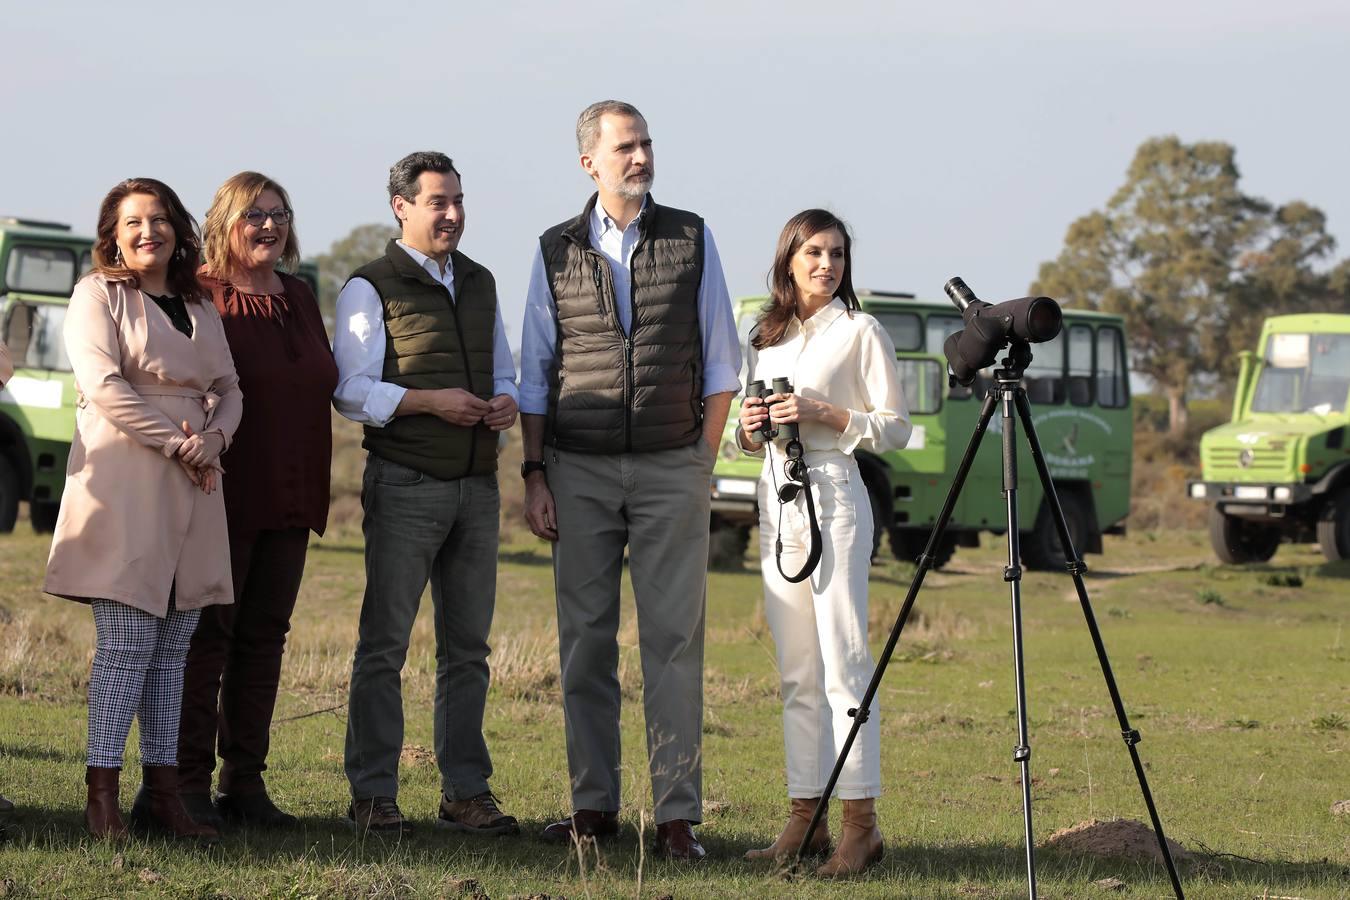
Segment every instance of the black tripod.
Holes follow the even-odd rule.
[[[1176,897],[1183,900],[1183,892],[1137,749],[1141,736],[1128,722],[1082,576],[1086,567],[1074,546],[1032,421],[1030,406],[1021,379],[1032,358],[1028,342],[1014,339],[994,375],[995,383],[983,402],[979,419],[914,575],[906,597],[859,707],[848,711],[854,721],[795,857],[794,868],[799,865],[837,782],[860,727],[868,718],[869,710],[924,579],[930,569],[979,446],[997,407],[1002,407],[1003,492],[1006,497],[1008,560],[1003,579],[1010,584],[1018,729],[1018,742],[1012,758],[1020,764],[1028,889],[1032,900],[1037,897],[1032,820],[1030,760],[1031,754],[1027,724],[1022,631],[1020,545],[1018,527],[1016,421],[1021,420],[1044,493],[1050,509],[1104,677]]]

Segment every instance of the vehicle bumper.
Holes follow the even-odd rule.
[[[1312,487],[1306,484],[1270,483],[1245,483],[1189,481],[1187,485],[1187,497],[1215,504],[1224,512],[1230,515],[1266,517],[1282,517],[1290,507],[1301,505],[1312,499]]]
[[[758,478],[715,476],[711,480],[711,511],[723,521],[739,525],[754,525],[758,523],[757,500]]]

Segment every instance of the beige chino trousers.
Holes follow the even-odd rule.
[[[547,450],[547,480],[556,505],[559,538],[553,549],[564,713],[573,808],[617,812],[621,801],[620,692],[617,633],[620,619],[620,582],[626,545],[635,600],[642,670],[648,758],[656,824],[678,819],[701,822],[702,681],[711,470],[716,456],[701,439],[689,447],[645,453],[599,455]]]

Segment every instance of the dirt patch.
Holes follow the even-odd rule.
[[[1159,863],[1163,861],[1155,833],[1140,821],[1121,819],[1104,821],[1094,819],[1055,831],[1042,846],[1064,852],[1137,860],[1151,860]],[[1179,862],[1189,858],[1190,854],[1174,841],[1168,838],[1167,845],[1174,861]]]
[[[436,760],[434,752],[422,746],[413,744],[406,744],[402,749],[400,756],[401,765],[412,767],[435,764]]]
[[[1345,816],[1350,815],[1350,799],[1335,802],[1331,807],[1331,813],[1335,816]]]

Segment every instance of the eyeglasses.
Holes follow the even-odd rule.
[[[266,221],[270,218],[274,224],[279,226],[289,224],[293,218],[293,211],[287,208],[278,208],[266,211],[256,208],[251,208],[241,216],[250,225],[256,227],[262,227]]]

